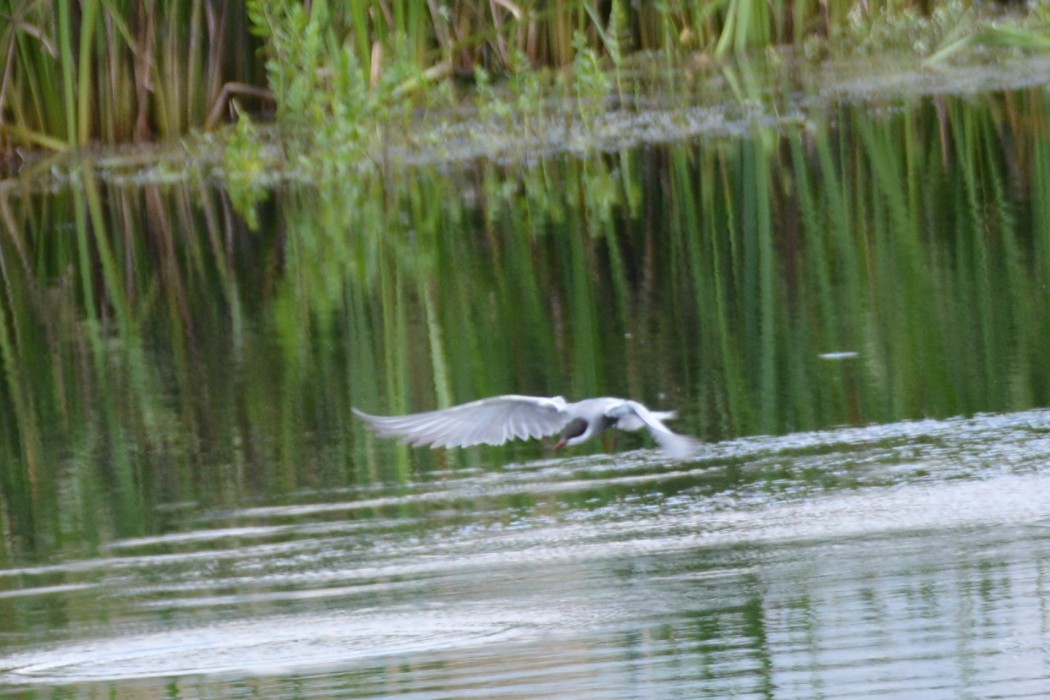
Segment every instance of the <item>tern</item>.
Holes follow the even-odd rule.
[[[444,447],[466,447],[479,444],[500,445],[512,439],[530,439],[560,434],[555,449],[577,445],[612,427],[632,431],[646,427],[668,457],[679,460],[686,460],[696,456],[701,450],[702,442],[691,437],[677,434],[666,427],[664,421],[675,417],[674,412],[651,410],[637,401],[607,397],[586,399],[578,402],[568,402],[561,396],[549,398],[518,395],[501,395],[434,411],[398,416],[381,416],[371,415],[354,408],[354,413],[366,422],[375,433],[385,438],[400,438],[402,442],[415,446]]]

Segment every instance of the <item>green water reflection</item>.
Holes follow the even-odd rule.
[[[679,430],[709,440],[919,417],[1015,410],[1048,404],[1047,340],[1050,336],[1050,154],[1046,92],[1041,88],[979,97],[837,107],[810,123],[778,131],[757,125],[749,138],[706,139],[583,156],[550,156],[525,165],[482,162],[349,178],[328,187],[278,190],[258,206],[259,230],[250,232],[223,193],[210,186],[103,186],[85,167],[81,186],[50,195],[5,191],[2,200],[0,338],[3,378],[0,396],[1,563],[90,555],[106,540],[164,531],[177,521],[171,503],[197,508],[277,501],[304,490],[407,481],[446,468],[489,465],[542,454],[543,445],[443,453],[415,452],[374,440],[352,416],[350,406],[390,413],[439,406],[498,393],[629,396],[680,412]],[[643,446],[645,439],[625,436],[620,447]]]

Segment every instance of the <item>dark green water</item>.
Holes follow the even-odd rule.
[[[1046,688],[1046,493],[1050,391],[1050,144],[1044,87],[972,96],[834,105],[804,123],[754,124],[748,133],[515,163],[426,166],[272,192],[257,205],[255,231],[212,185],[131,186],[98,180],[85,168],[79,187],[48,194],[0,192],[0,523],[0,685],[28,697],[106,696],[711,697],[969,697],[1037,695]],[[668,463],[642,435],[555,455],[542,443],[450,452],[414,451],[374,439],[350,413],[420,410],[510,392],[570,397],[621,395],[680,412],[676,428],[711,443],[697,462]]]

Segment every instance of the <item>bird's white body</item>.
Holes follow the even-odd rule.
[[[401,416],[375,416],[353,409],[380,436],[394,438],[415,446],[446,447],[464,447],[481,444],[499,445],[513,439],[537,438],[562,433],[557,447],[580,444],[611,427],[627,430],[647,428],[668,456],[682,460],[694,457],[702,449],[699,440],[672,432],[662,421],[674,418],[674,413],[653,411],[635,401],[608,397],[587,399],[577,402],[567,402],[562,396],[549,398],[515,395],[503,395],[463,404],[440,410]]]

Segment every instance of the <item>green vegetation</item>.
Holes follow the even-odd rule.
[[[242,114],[225,147],[223,166],[226,175],[226,185],[231,201],[244,218],[248,228],[255,231],[259,227],[256,205],[267,196],[266,186],[270,184],[268,166],[271,160],[266,157],[260,135],[248,117]]]
[[[94,142],[123,143],[168,138],[217,123],[230,97],[240,95],[246,99],[263,93],[262,74],[255,65],[256,43],[251,40],[246,19],[235,3],[170,0],[142,3],[118,3],[107,0],[40,2],[33,0],[9,0],[0,4],[0,51],[5,66],[0,93],[0,145],[40,147],[60,150]]]
[[[237,110],[262,115],[275,109],[292,157],[286,168],[331,166],[357,160],[364,141],[372,154],[419,109],[446,108],[463,100],[457,77],[491,83],[493,76],[510,75],[510,103],[536,111],[545,101],[532,99],[538,86],[569,80],[568,96],[576,104],[586,125],[605,108],[603,98],[613,84],[621,102],[635,97],[625,79],[635,57],[659,54],[665,69],[727,60],[773,47],[800,47],[813,57],[899,50],[938,63],[979,45],[1043,51],[1048,48],[1050,13],[1042,2],[1015,16],[954,0],[936,6],[926,15],[920,2],[861,4],[845,1],[756,2],[747,0],[701,3],[574,0],[498,2],[486,0],[428,3],[411,0],[365,0],[349,3],[250,0],[245,4],[170,1],[125,4],[104,0],[59,1],[8,0],[0,5],[0,54],[6,58],[0,93],[0,152],[22,147],[59,151],[91,143],[113,144],[162,140],[213,127]]]

